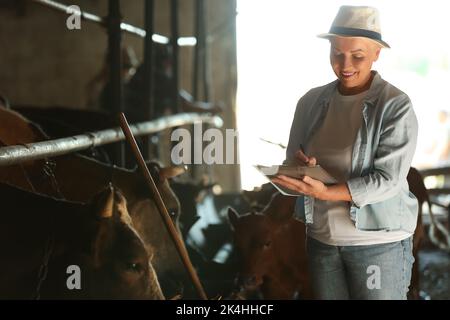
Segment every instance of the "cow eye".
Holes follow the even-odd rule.
[[[169,210],[169,214],[172,218],[177,217],[177,210],[173,209],[171,210]]]
[[[128,264],[127,262],[126,269],[129,271],[137,272],[141,272],[143,268],[142,269],[142,264],[135,262],[129,262]]]
[[[268,241],[264,243],[264,247],[267,248],[271,246],[272,242],[273,241],[269,240]]]

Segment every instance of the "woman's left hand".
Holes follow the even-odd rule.
[[[274,183],[280,185],[289,189],[321,200],[325,200],[327,190],[327,186],[323,183],[308,176],[304,176],[303,179],[297,179],[282,175],[278,175],[270,180]]]

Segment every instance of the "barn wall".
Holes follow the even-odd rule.
[[[87,84],[101,69],[104,62],[107,45],[106,30],[92,23],[82,21],[81,30],[67,30],[66,25],[67,15],[59,13],[29,1],[4,1],[9,4],[0,8],[0,92],[9,98],[13,105],[30,105],[38,107],[54,105],[78,108],[87,108]],[[234,112],[236,85],[236,68],[234,22],[235,8],[235,0],[208,0],[207,5],[207,28],[213,39],[210,43],[211,71],[211,100],[225,102],[228,110],[223,116],[225,121],[225,128],[235,128]],[[144,0],[121,1],[121,12],[125,22],[142,27],[144,26],[143,11]],[[170,0],[155,0],[155,32],[170,36]],[[181,0],[179,14],[180,36],[192,36],[194,29],[194,0]],[[182,47],[180,51],[180,86],[191,92],[193,53],[192,48]],[[220,180],[226,190],[233,190],[239,187],[236,166],[216,166],[214,170],[215,180]],[[107,14],[107,0],[66,0],[61,2],[67,4],[76,4],[83,10],[102,16]],[[135,50],[140,61],[143,51],[143,40],[135,36],[123,33],[123,43],[131,45]]]

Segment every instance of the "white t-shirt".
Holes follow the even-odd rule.
[[[343,96],[337,90],[332,98],[323,124],[312,138],[306,151],[308,155],[316,157],[318,163],[322,166],[341,183],[346,182],[349,178],[351,167],[353,145],[362,121],[362,102],[368,91],[355,95]],[[404,231],[362,231],[357,229],[350,218],[350,203],[343,201],[324,201],[315,199],[313,218],[313,224],[308,225],[307,230],[308,236],[327,244],[337,246],[360,245],[368,245],[386,243],[398,241],[408,238],[411,234]]]

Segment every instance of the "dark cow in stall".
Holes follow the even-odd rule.
[[[0,167],[0,180],[20,187],[30,191],[35,191],[55,197],[84,202],[89,200],[91,196],[100,190],[111,182],[121,189],[128,202],[128,210],[133,221],[135,228],[142,238],[149,252],[153,252],[153,264],[157,272],[164,291],[167,296],[175,295],[180,285],[177,279],[186,277],[183,265],[162,221],[155,203],[151,197],[144,179],[138,171],[125,170],[77,155],[69,155],[46,160],[33,161],[25,165],[16,166]],[[6,145],[13,145],[40,141],[48,138],[31,123],[16,113],[8,110],[0,109],[0,140]],[[151,163],[149,168],[167,207],[176,225],[180,214],[180,206],[177,198],[168,184],[168,179],[182,172],[185,168],[161,168],[157,163]]]
[[[260,213],[253,212],[239,216],[231,207],[228,213],[230,222],[234,230],[234,243],[239,261],[238,283],[244,291],[239,294],[244,296],[253,291],[260,291],[264,299],[291,299],[299,297],[303,299],[312,299],[312,293],[310,285],[306,249],[306,232],[305,225],[293,217],[295,198],[285,197],[280,194],[276,193],[266,208]]]
[[[0,231],[0,299],[164,299],[148,254],[142,241],[134,229],[127,211],[126,200],[118,190],[110,186],[99,193],[87,204],[63,201],[32,193],[4,184],[0,182],[0,197],[2,205]],[[79,280],[70,279],[78,271]],[[46,278],[41,270],[42,266],[47,271]]]

